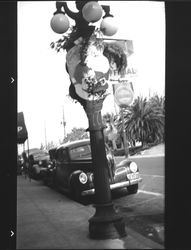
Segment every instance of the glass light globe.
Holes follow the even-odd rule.
[[[92,1],[87,3],[86,3],[83,8],[82,11],[83,16],[86,21],[89,22],[94,22],[92,23],[99,21],[102,16],[102,7],[96,2]]]
[[[60,13],[56,14],[52,17],[50,25],[53,31],[59,34],[65,33],[68,30],[69,26],[69,21],[67,17],[67,15],[66,17],[63,13]]]
[[[100,25],[100,28],[104,35],[108,36],[112,36],[117,32],[118,28],[117,26],[114,18],[109,16],[110,17],[107,17],[103,18],[103,19]]]

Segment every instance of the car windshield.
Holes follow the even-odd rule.
[[[77,160],[77,159],[81,160],[84,159],[91,158],[91,149],[90,145],[82,145],[71,149],[70,152],[70,156],[72,160]]]
[[[34,160],[44,160],[49,158],[49,156],[48,152],[44,151],[40,151],[33,153]]]

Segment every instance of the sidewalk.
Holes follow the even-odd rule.
[[[88,233],[89,235],[88,228],[89,226],[88,219],[94,215],[95,209],[91,206],[85,206],[71,200],[64,195],[44,185],[39,181],[25,179],[23,176],[18,176],[17,181],[17,249],[164,249],[164,247],[146,238],[129,228],[126,228],[127,236],[121,239],[103,240],[94,240],[89,238]]]

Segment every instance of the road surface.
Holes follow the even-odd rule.
[[[139,156],[137,157],[132,157],[131,159],[136,162],[139,167],[140,173],[141,173],[142,181],[139,186],[139,190],[137,194],[131,195],[127,195],[127,189],[116,190],[112,192],[112,199],[116,209],[123,215],[126,225],[144,236],[149,238],[158,243],[164,246],[164,156],[147,156],[145,157]],[[89,198],[87,205],[92,206],[93,202],[93,198]],[[117,157],[115,162],[121,161],[123,157]]]

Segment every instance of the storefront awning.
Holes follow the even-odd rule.
[[[28,138],[28,134],[25,123],[24,119],[24,115],[23,112],[19,112],[17,115],[17,144],[23,144]]]

